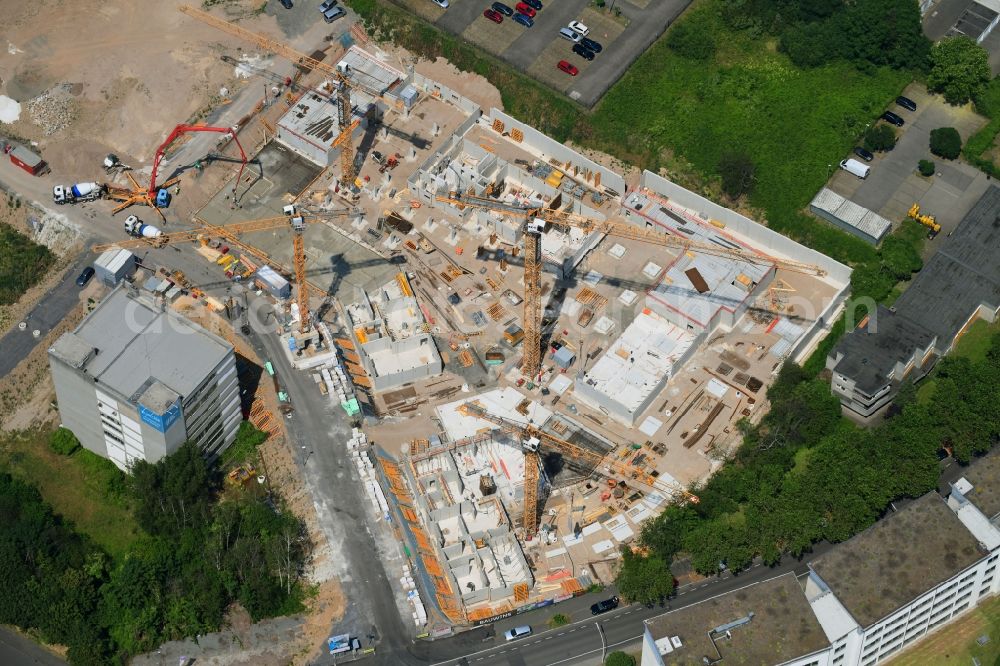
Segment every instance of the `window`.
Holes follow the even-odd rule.
[[[845,643],[836,648],[834,652],[836,654],[838,654],[842,652],[846,649],[846,643]]]
[[[957,614],[969,606],[969,602],[965,602],[954,609],[954,613]]]
[[[987,584],[980,589],[979,596],[982,597],[990,593],[991,589],[991,585]]]

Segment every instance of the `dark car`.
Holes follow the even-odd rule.
[[[904,96],[900,96],[896,98],[896,104],[912,112],[916,111],[917,107],[916,103],[912,100]]]
[[[580,40],[579,44],[585,47],[594,53],[599,53],[603,51],[603,46],[598,42],[586,37],[585,37]]]
[[[862,147],[855,147],[853,151],[855,155],[859,157],[863,160],[868,162],[872,161],[874,157],[873,153]]]
[[[588,49],[581,43],[577,43],[572,47],[572,51],[587,60],[591,61],[595,58],[595,53],[589,49]]]
[[[95,272],[94,268],[90,267],[85,267],[76,280],[76,285],[79,287],[84,287],[89,281],[93,276]]]
[[[490,6],[493,10],[505,16],[510,17],[514,15],[514,10],[510,7],[500,2],[495,2]]]
[[[543,10],[543,4],[538,0],[523,0],[525,4],[531,7],[537,11]]]
[[[503,22],[503,15],[493,9],[487,9],[483,11],[483,16],[495,23],[499,24]]]
[[[324,0],[319,6],[320,13],[324,13],[336,5],[338,0]]]
[[[905,123],[904,119],[896,114],[890,111],[885,111],[881,116],[881,118],[894,125],[900,127]]]
[[[519,13],[515,13],[512,17],[513,21],[518,23],[527,28],[533,27],[533,19],[523,14]]]
[[[285,8],[290,10],[293,6],[292,0],[279,0],[281,5]]]
[[[592,615],[598,615],[614,609],[618,607],[619,603],[618,597],[612,597],[610,598],[591,605],[591,611]]]

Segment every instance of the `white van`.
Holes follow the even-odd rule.
[[[861,179],[866,179],[872,168],[854,159],[847,159],[840,162],[840,167]]]

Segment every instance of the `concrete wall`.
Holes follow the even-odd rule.
[[[415,71],[411,73],[410,84],[426,95],[438,98],[455,106],[467,113],[481,115],[482,111],[478,104],[442,84]]]
[[[80,374],[75,370],[50,354],[49,359],[50,369],[56,393],[61,425],[71,430],[84,447],[99,456],[107,458],[107,450],[99,414],[93,380]]]
[[[583,156],[532,127],[519,121],[494,107],[490,112],[490,117],[495,120],[499,119],[505,124],[505,133],[514,128],[519,129],[524,135],[524,142],[543,154],[545,161],[552,157],[564,165],[567,161],[581,169],[601,174],[601,187],[610,188],[623,195],[625,191],[625,182],[623,177],[617,173]]]
[[[383,391],[441,373],[443,368],[442,360],[431,335],[426,333],[405,339],[394,341],[387,337],[371,341],[359,347],[363,363],[373,382],[373,386],[376,391]],[[431,358],[429,363],[387,375],[379,375],[369,355],[378,352],[389,350],[397,354],[413,353],[413,350],[425,345]],[[423,340],[427,341],[422,345]]]
[[[805,262],[819,266],[827,272],[826,279],[839,284],[848,284],[852,269],[812,249],[806,247],[740,214],[730,210],[667,180],[649,171],[644,171],[640,183],[640,187],[649,189],[675,201],[679,204],[705,214],[726,224],[726,228],[743,236],[762,248],[770,248],[780,255],[786,256],[796,261]]]

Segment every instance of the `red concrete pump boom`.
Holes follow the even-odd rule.
[[[234,194],[238,185],[247,161],[245,153],[238,139],[236,132],[231,128],[226,128],[196,125],[177,125],[157,150],[153,161],[151,177],[148,193],[149,197],[155,197],[157,193],[156,179],[159,165],[168,146],[180,135],[190,132],[213,132],[231,135],[240,152],[242,162],[238,176],[234,183]]]

